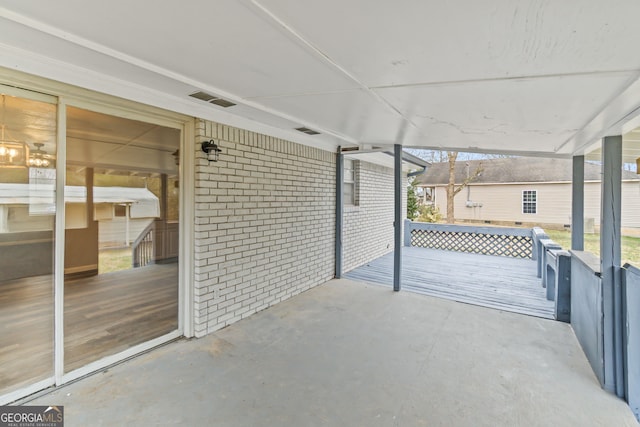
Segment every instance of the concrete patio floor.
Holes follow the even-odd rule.
[[[638,425],[626,403],[601,389],[568,324],[489,309],[407,292],[394,293],[384,287],[336,279],[201,339],[178,341],[30,401],[29,405],[65,405],[65,426],[125,425],[298,426],[549,426],[634,426]]]

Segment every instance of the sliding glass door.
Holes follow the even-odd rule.
[[[0,405],[47,386],[71,380],[179,335],[179,229],[180,193],[179,169],[181,129],[66,105],[56,98],[0,85]]]
[[[67,107],[67,183],[65,193],[79,198],[65,197],[66,227],[65,238],[64,335],[64,370],[69,372],[106,357],[167,334],[178,329],[178,197],[177,164],[180,135],[179,130],[72,107]]]
[[[0,88],[0,123],[1,127],[0,146],[0,395],[7,394],[24,387],[53,378],[54,354],[54,255],[55,196],[56,104],[11,95],[17,91]]]

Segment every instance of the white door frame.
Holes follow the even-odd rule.
[[[54,370],[51,377],[4,395],[0,395],[0,405],[9,403],[51,386],[64,384],[105,368],[182,336],[190,337],[194,336],[193,309],[193,251],[195,179],[194,175],[195,153],[193,146],[195,131],[195,119],[185,116],[60,83],[25,75],[17,71],[0,69],[0,85],[6,83],[10,85],[3,92],[13,95],[57,104],[57,139],[56,206],[54,264],[54,335],[52,344],[54,349]],[[64,189],[66,170],[66,106],[70,106],[174,128],[181,130],[179,179],[180,185],[180,230],[178,278],[179,282],[178,323],[177,330],[88,364],[70,372],[64,373],[64,248],[65,238]]]

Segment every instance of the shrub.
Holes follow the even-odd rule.
[[[423,205],[419,207],[419,213],[417,221],[424,222],[434,223],[438,222],[442,220],[442,215],[439,210],[437,206],[433,205]]]
[[[415,191],[415,180],[407,187],[407,219],[415,220],[418,216],[420,207],[419,206],[417,197]]]

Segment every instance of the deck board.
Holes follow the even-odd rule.
[[[553,319],[554,302],[546,300],[545,291],[536,275],[536,262],[532,260],[455,252],[413,247],[404,247],[402,251],[402,289],[423,294],[506,311]],[[348,279],[391,286],[393,282],[393,252],[344,274]]]

